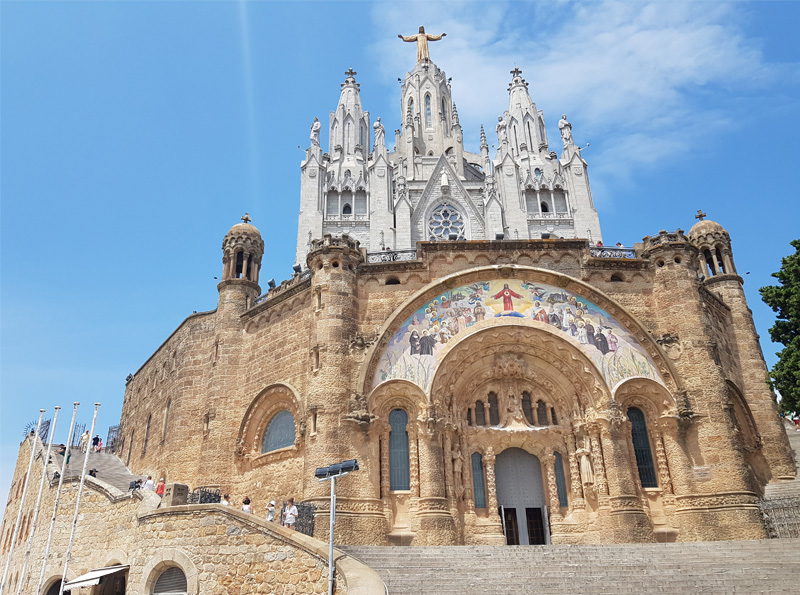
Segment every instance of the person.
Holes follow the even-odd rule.
[[[100,453],[101,451],[102,453],[103,443],[102,439],[99,439],[99,440],[96,447],[96,452]]]
[[[80,446],[81,452],[85,453],[89,443],[90,439],[90,435],[88,430],[81,435],[79,444]]]
[[[420,348],[419,355],[433,355],[433,349],[436,343],[435,337],[429,335],[428,331],[424,329],[422,336],[419,340]]]
[[[624,248],[624,246],[621,242],[617,242],[616,245],[616,247],[620,249]]]
[[[229,494],[224,494],[220,502],[223,506],[229,506]]]
[[[414,329],[411,333],[409,340],[410,344],[410,352],[412,355],[420,353],[420,340],[418,332]]]
[[[155,491],[155,484],[152,478],[152,476],[148,476],[146,481],[145,481],[142,489],[151,491]]]
[[[800,431],[800,416],[796,412],[793,417],[793,421],[795,426],[796,431]]]
[[[165,489],[165,487],[164,478],[161,478],[156,486],[156,494],[163,497]]]
[[[247,497],[245,497],[242,502],[241,510],[244,512],[248,514],[252,514],[252,510],[251,503],[250,499]]]
[[[287,507],[286,509],[284,525],[289,529],[294,530],[296,521],[298,514],[298,510],[294,503],[294,498],[289,498]]]
[[[97,446],[100,441],[100,439],[99,434],[93,438],[91,442],[93,452],[97,450]]]
[[[598,241],[596,244],[596,247],[603,247],[603,243],[602,241]]]
[[[505,283],[503,289],[492,296],[495,299],[502,299],[504,312],[509,312],[514,311],[513,301],[512,298],[522,298],[522,296],[511,290],[508,283]]]
[[[272,499],[267,506],[267,513],[266,520],[270,522],[274,522],[276,507],[276,502]]]
[[[94,468],[88,471],[89,476],[94,477],[96,478],[97,476],[97,470],[98,469]]]

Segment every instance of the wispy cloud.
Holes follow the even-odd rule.
[[[577,142],[593,144],[586,156],[598,169],[613,173],[615,183],[626,180],[634,170],[677,156],[734,123],[741,114],[742,105],[733,100],[739,94],[759,90],[774,83],[787,72],[797,80],[798,66],[766,63],[756,40],[745,37],[741,23],[748,9],[745,5],[702,2],[596,2],[586,3],[556,2],[467,2],[425,3],[407,2],[375,4],[373,15],[377,40],[374,49],[383,67],[396,73],[408,68],[414,51],[399,46],[396,33],[410,34],[422,23],[430,33],[448,32],[447,40],[431,45],[432,58],[454,78],[453,89],[468,142],[476,142],[479,124],[489,125],[507,106],[508,71],[517,64],[530,84],[531,97],[545,113],[552,147],[559,144],[555,123],[562,113],[569,114]]]

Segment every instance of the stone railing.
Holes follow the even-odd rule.
[[[382,252],[370,253],[367,254],[367,264],[393,262],[403,262],[416,260],[417,256],[416,250],[411,250],[391,251],[387,250]]]
[[[327,222],[340,222],[367,221],[367,214],[340,214],[342,215],[334,214],[330,215],[326,215],[324,219]]]
[[[674,232],[668,232],[664,230],[660,231],[658,235],[650,236],[645,236],[643,239],[645,245],[645,249],[648,249],[652,247],[673,243],[682,242],[688,242],[688,238],[684,234],[684,230],[678,229]]]
[[[597,258],[622,259],[636,259],[635,249],[631,248],[601,247],[590,247],[590,256]]]
[[[293,275],[291,279],[283,281],[279,285],[258,297],[255,302],[254,306],[262,303],[270,297],[273,297],[300,283],[308,280],[311,278],[312,274],[310,269],[304,269],[298,274]]]
[[[533,212],[535,213],[528,213],[528,217],[527,217],[529,221],[533,220],[544,219],[548,220],[553,219],[572,219],[571,215],[568,213],[544,212],[540,213]]]

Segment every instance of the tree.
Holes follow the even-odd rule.
[[[790,242],[796,252],[782,259],[781,269],[771,275],[779,280],[780,285],[762,287],[760,291],[763,301],[777,313],[777,319],[774,325],[769,331],[772,341],[783,344],[785,348],[777,354],[779,359],[771,371],[771,387],[778,390],[782,397],[780,405],[782,412],[800,411],[800,239]]]

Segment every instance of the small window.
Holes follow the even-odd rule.
[[[527,421],[531,425],[535,425],[533,414],[531,396],[526,390],[522,397],[522,407],[524,415]]]
[[[482,459],[482,455],[476,452],[472,454],[471,458],[472,476],[473,481],[474,501],[475,508],[486,508],[486,498]]]
[[[716,268],[710,250],[706,249],[703,253],[710,275],[713,276],[717,274]]]
[[[401,284],[399,279],[394,277],[391,277],[386,280],[385,285],[397,285]]]
[[[541,212],[546,213],[544,212],[549,212],[549,208],[547,203],[546,202],[542,202],[541,205]]]
[[[342,214],[344,215],[348,215],[352,214],[352,209],[350,204],[345,204],[342,209]]]
[[[554,466],[559,506],[564,507],[568,506],[568,502],[566,484],[562,457],[559,452],[554,452],[555,457]]]
[[[485,408],[482,401],[477,401],[475,409],[475,422],[477,426],[485,426],[486,424]]]
[[[183,571],[177,567],[170,567],[161,573],[157,580],[153,590],[153,595],[186,595],[188,591],[188,586],[186,577]]]
[[[432,128],[431,102],[431,98],[429,94],[426,94],[425,99],[425,122],[426,128]]]
[[[295,443],[295,424],[293,416],[288,410],[282,410],[276,414],[268,424],[263,440],[261,452],[265,453],[291,446]]]
[[[545,403],[541,400],[537,401],[537,424],[540,426],[548,426],[547,413],[547,407]]]
[[[726,273],[725,269],[724,262],[721,251],[719,247],[718,246],[715,250],[720,274],[724,274]]]
[[[550,410],[551,414],[552,425],[556,426],[558,425],[558,421],[555,409],[552,406]]]
[[[473,425],[472,416],[472,411],[471,409],[467,409],[467,424],[468,426],[472,426]]]
[[[390,462],[390,490],[410,490],[410,482],[409,442],[407,429],[408,415],[403,409],[395,409],[389,413],[390,436],[389,440]]]
[[[621,275],[615,273],[614,275],[613,273],[610,279],[611,282],[623,282],[623,279]]]
[[[146,453],[149,440],[149,435],[152,417],[152,415],[149,415],[147,420],[146,427],[146,431],[143,446],[142,453],[143,457]]]

